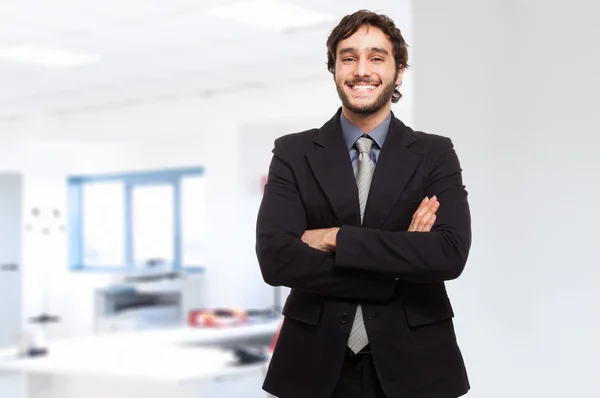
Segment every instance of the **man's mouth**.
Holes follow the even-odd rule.
[[[379,85],[380,84],[368,83],[358,83],[354,84],[347,84],[347,85],[353,92],[360,93],[368,93],[376,89]]]

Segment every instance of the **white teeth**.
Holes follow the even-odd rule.
[[[355,85],[351,87],[355,90],[364,91],[368,90],[372,90],[376,88],[376,86],[370,85]]]

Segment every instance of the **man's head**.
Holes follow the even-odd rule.
[[[350,111],[360,114],[372,114],[391,104],[399,101],[401,95],[397,88],[401,85],[403,73],[408,66],[408,58],[407,45],[400,31],[389,17],[364,10],[345,16],[331,33],[327,41],[328,57],[328,69],[334,76],[337,90],[344,106]]]

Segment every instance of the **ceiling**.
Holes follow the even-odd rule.
[[[7,118],[38,112],[68,112],[92,106],[112,104],[164,96],[201,95],[224,90],[230,91],[282,82],[329,78],[325,65],[325,41],[331,29],[343,15],[365,7],[388,14],[400,24],[408,20],[407,1],[307,0],[280,0],[331,16],[333,22],[307,28],[278,32],[209,15],[206,10],[216,5],[223,5],[236,1],[174,0],[64,0],[44,1],[3,0],[0,4],[0,49],[18,45],[32,45],[70,52],[99,55],[101,62],[74,67],[56,68],[26,64],[0,59],[0,117]]]

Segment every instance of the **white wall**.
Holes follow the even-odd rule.
[[[189,98],[176,101],[151,102],[104,109],[91,109],[79,114],[37,115],[26,120],[0,125],[0,133],[5,142],[0,154],[0,170],[22,170],[25,175],[25,209],[35,206],[55,206],[66,210],[65,182],[67,174],[83,174],[140,170],[199,165],[205,166],[209,187],[209,207],[210,236],[208,259],[208,305],[263,308],[272,304],[272,289],[263,283],[254,252],[256,214],[260,201],[260,177],[267,171],[274,139],[280,135],[320,126],[333,115],[340,105],[332,79],[323,81],[303,82],[238,93],[218,95],[207,98]],[[92,327],[92,289],[110,282],[111,275],[71,273],[67,269],[67,237],[57,237],[47,246],[39,239],[24,234],[24,317],[36,314],[43,309],[42,283],[49,274],[49,310],[62,316],[65,321],[52,329],[52,337],[88,334]],[[411,101],[407,99],[393,108],[397,115],[410,123]],[[403,91],[409,96],[411,87],[408,81]],[[46,266],[52,270],[44,274],[41,270]]]
[[[449,288],[455,306],[457,330],[473,385],[472,397],[585,397],[600,396],[597,380],[600,322],[595,315],[600,302],[598,256],[594,249],[600,217],[594,199],[600,192],[597,182],[600,160],[596,153],[600,140],[596,132],[599,56],[594,50],[600,31],[595,16],[599,10],[588,2],[473,0],[447,2],[420,0],[413,2],[415,99],[415,122],[420,128],[452,137],[461,160],[472,207],[474,236],[472,253],[464,275]]]

